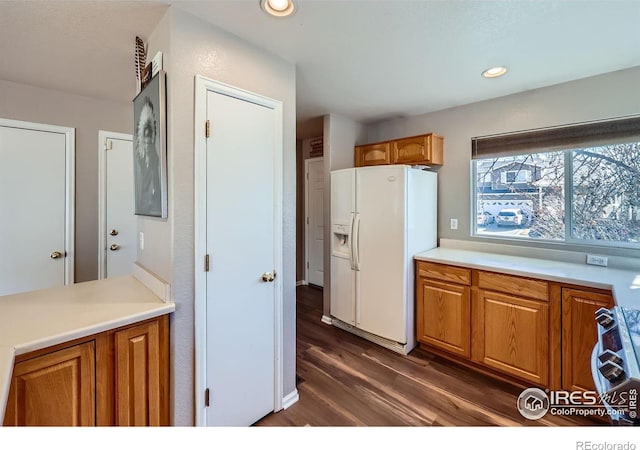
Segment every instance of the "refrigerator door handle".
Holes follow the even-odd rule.
[[[352,212],[350,216],[350,223],[348,239],[349,239],[348,248],[349,254],[349,258],[351,270],[355,270],[354,253],[353,245],[354,227],[354,220],[355,216],[353,212]]]
[[[355,268],[356,271],[360,271],[359,243],[359,237],[360,231],[359,233],[360,223],[360,217],[359,213],[356,213],[355,216],[354,230],[352,240],[353,244],[353,248]]]

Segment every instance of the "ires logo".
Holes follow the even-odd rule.
[[[522,416],[531,420],[538,420],[548,413],[555,415],[603,416],[617,414],[627,415],[632,418],[636,418],[638,414],[637,405],[637,389],[600,395],[594,391],[553,391],[536,388],[528,388],[521,393],[517,401],[517,407]],[[607,407],[602,403],[606,403]]]

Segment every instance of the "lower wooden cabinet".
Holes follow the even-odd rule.
[[[164,423],[165,419],[161,414],[163,410],[161,399],[162,388],[160,382],[160,344],[159,323],[154,322],[116,332],[114,337],[115,341],[116,369],[115,378],[116,416],[116,425],[137,426],[158,426]]]
[[[614,303],[611,295],[576,289],[562,288],[562,388],[569,391],[588,390],[594,390],[595,388],[592,377],[590,364],[592,350],[598,339],[597,328],[595,320],[595,311],[602,307],[611,308]]]
[[[477,308],[472,326],[476,331],[477,341],[474,346],[474,359],[485,365],[517,378],[530,381],[537,385],[547,386],[549,374],[549,341],[549,319],[547,303],[485,290],[477,290]]]
[[[416,330],[418,343],[426,349],[452,358],[471,367],[522,386],[536,386],[573,391],[594,389],[590,366],[592,350],[598,338],[594,312],[602,307],[611,308],[615,302],[609,292],[505,274],[428,262],[416,261]]]
[[[29,359],[15,364],[4,421],[5,426],[91,426],[96,424],[95,395],[95,344],[91,341]]]
[[[418,283],[416,313],[418,334],[417,338],[418,342],[426,343],[464,357],[470,357],[470,329],[469,325],[470,313],[470,289],[466,286],[420,278]]]
[[[17,357],[14,369],[6,411],[4,425],[60,426],[93,425],[152,426],[169,425],[169,412],[168,389],[169,382],[168,341],[169,323],[166,315],[129,326],[105,332]]]

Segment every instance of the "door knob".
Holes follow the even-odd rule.
[[[50,253],[50,258],[53,259],[58,259],[62,257],[62,253],[58,251],[54,251]]]
[[[110,232],[111,237],[112,236],[115,236],[119,234],[118,230],[114,229],[113,228]]]
[[[110,246],[110,250],[112,251],[116,251],[121,247],[117,244],[113,244]]]
[[[265,282],[273,282],[276,276],[276,273],[274,272],[264,272],[262,276],[262,281]]]

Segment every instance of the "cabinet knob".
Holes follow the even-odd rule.
[[[110,235],[113,236],[117,236],[119,234],[118,230],[114,229],[113,228],[110,232]]]
[[[63,256],[61,252],[57,251],[54,251],[50,253],[50,258],[53,259],[58,259],[62,257]]]
[[[116,251],[121,247],[117,244],[113,244],[110,246],[110,250],[112,251]]]

